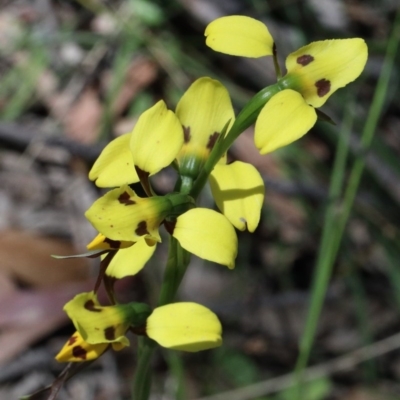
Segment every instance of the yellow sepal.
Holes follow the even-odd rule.
[[[232,225],[225,216],[213,210],[202,208],[195,208],[186,212],[178,217],[173,233],[173,235],[180,243],[183,248],[201,258],[221,264],[233,269],[235,264],[235,260],[237,253],[237,238],[236,233]]]
[[[141,239],[132,246],[128,248],[119,250],[112,259],[106,270],[106,275],[117,279],[121,279],[127,276],[132,276],[137,274],[142,269],[153,254],[157,245],[149,246],[144,239]]]
[[[264,185],[263,180],[256,168],[252,165],[244,162],[237,161],[229,165],[217,164],[214,168],[210,176],[209,181],[213,196],[217,205],[220,210],[236,228],[242,231],[247,229],[252,233],[256,228],[260,219],[260,215],[264,197]]]
[[[216,51],[236,56],[251,57],[256,58],[273,54],[273,39],[266,26],[261,22],[252,18],[244,16],[225,16],[212,21],[206,28],[205,33],[207,46]]]
[[[181,303],[175,303],[156,308],[151,315],[147,318],[146,332],[149,337],[164,347],[172,349],[193,352],[214,348],[222,345],[222,328],[217,316],[212,311],[201,305],[189,302],[183,302]]]
[[[134,164],[142,170],[152,175],[171,164],[176,157],[183,144],[183,132],[181,124],[176,116],[172,111],[167,109],[164,101],[161,100],[141,115],[131,134],[130,141],[130,147],[133,157]]]
[[[115,187],[140,181],[134,167],[132,154],[129,147],[130,139],[130,134],[128,133],[114,139],[105,147],[95,162],[89,173],[89,179],[95,182],[98,187]]]
[[[265,154],[287,145],[298,139],[308,132],[314,125],[317,119],[315,109],[307,104],[299,92],[288,89],[280,92],[273,96],[266,104],[261,111],[257,119],[255,126],[255,143],[261,154]]]

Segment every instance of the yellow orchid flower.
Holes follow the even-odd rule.
[[[66,312],[84,341],[91,345],[106,344],[114,343],[119,348],[122,346],[129,346],[129,341],[125,335],[126,332],[130,326],[143,325],[151,311],[147,305],[139,303],[121,304],[109,306],[101,306],[94,292],[85,292],[77,295],[63,307]]]
[[[146,334],[163,347],[190,352],[195,352],[209,349],[217,347],[222,344],[222,328],[217,316],[211,311],[205,307],[196,303],[186,302],[174,303],[156,308],[147,319],[146,324]]]
[[[126,276],[141,269],[155,250],[148,245],[161,241],[158,229],[160,224],[168,217],[174,217],[174,211],[178,214],[175,222],[168,222],[169,231],[180,243],[184,249],[202,258],[233,268],[237,252],[237,237],[233,227],[226,217],[212,210],[197,208],[184,212],[184,210],[192,207],[191,199],[188,195],[173,194],[161,197],[140,198],[128,187],[122,187],[111,191],[96,201],[86,213],[86,217],[102,235],[117,242],[138,242],[125,250],[118,250],[106,271],[107,275],[118,277]],[[128,265],[130,256],[136,252],[137,260],[134,265]]]
[[[317,119],[315,108],[322,106],[335,91],[353,81],[361,74],[367,61],[368,51],[365,41],[359,38],[318,41],[309,44],[290,54],[286,60],[287,74],[278,80],[279,93],[275,94],[265,105],[258,116],[255,127],[255,143],[261,154],[269,153],[300,138],[313,127]],[[264,29],[261,22],[244,16],[232,16],[218,19],[210,23],[207,27],[205,33],[207,37],[206,44],[214,50],[228,54],[247,57],[255,57],[273,54],[272,49],[273,41],[265,32],[262,36],[259,31]]]
[[[220,82],[204,76],[195,81],[188,89],[182,97],[177,106],[176,113],[183,126],[185,137],[184,144],[177,157],[180,173],[185,176],[189,176],[195,179],[226,124],[232,125],[235,119],[234,112],[228,91]],[[258,224],[263,201],[264,187],[263,181],[259,173],[252,165],[240,161],[226,166],[226,156],[220,162],[214,169],[209,180],[213,196],[219,209],[237,229],[254,231]]]

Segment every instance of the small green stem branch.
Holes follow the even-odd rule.
[[[265,88],[256,94],[243,109],[239,114],[227,135],[222,142],[220,146],[215,146],[203,167],[192,188],[190,193],[193,198],[197,198],[203,188],[204,187],[211,172],[220,159],[228,150],[241,133],[242,133],[255,122],[261,110],[268,101],[277,93],[283,89],[283,88],[279,82],[275,84]]]
[[[356,160],[352,169],[340,212],[335,203],[331,203],[326,211],[322,239],[316,266],[316,273],[312,288],[310,309],[307,317],[305,329],[300,344],[300,352],[295,371],[296,373],[297,389],[294,396],[295,399],[301,399],[301,386],[303,371],[307,365],[314,340],[319,316],[321,311],[333,265],[336,259],[340,245],[351,211],[365,165],[365,154],[371,144],[384,103],[391,73],[400,38],[400,10],[398,10],[392,33],[387,46],[385,59],[374,96],[362,134],[361,142],[363,151]],[[333,171],[330,193],[336,195],[343,179],[343,163],[337,162]],[[342,157],[339,150],[337,158]]]

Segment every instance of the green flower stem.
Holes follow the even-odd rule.
[[[205,185],[210,174],[214,167],[231,146],[241,133],[245,131],[249,127],[254,124],[261,110],[264,106],[273,96],[284,88],[279,82],[276,84],[266,87],[255,95],[245,106],[239,114],[227,135],[221,143],[220,145],[214,147],[198,176],[190,192],[191,196],[196,199]]]
[[[168,259],[161,291],[158,302],[158,307],[172,302],[173,300],[185,273],[190,260],[190,254],[180,246],[179,242],[172,236],[170,236],[169,251]]]
[[[160,306],[171,303],[174,299],[177,291],[185,273],[190,260],[190,253],[183,249],[174,237],[170,236],[169,253],[161,291],[157,306]],[[151,386],[151,372],[150,368],[152,355],[157,346],[154,341],[146,337],[140,337],[138,344],[138,362],[133,385],[133,400],[148,400]]]
[[[151,385],[151,380],[152,376],[150,367],[151,363],[152,355],[155,349],[157,344],[152,340],[146,337],[139,337],[138,342],[138,359],[137,366],[134,377],[132,395],[132,400],[146,400],[149,398]]]
[[[334,203],[328,208],[324,224],[323,237],[317,262],[316,271],[311,297],[311,303],[302,339],[300,345],[300,354],[296,365],[297,385],[298,389],[295,393],[295,399],[301,399],[301,389],[302,373],[308,362],[316,331],[318,319],[320,314],[333,264],[336,259],[345,228],[347,224],[365,165],[364,156],[366,150],[370,147],[385,100],[390,77],[400,38],[400,8],[396,16],[392,33],[388,43],[384,62],[374,96],[362,134],[361,143],[364,151],[355,162],[351,172],[349,182],[345,191],[342,209],[336,224],[333,223],[337,214]]]

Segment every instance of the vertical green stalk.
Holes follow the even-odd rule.
[[[354,201],[365,165],[364,156],[372,141],[383,106],[385,99],[394,60],[397,50],[400,37],[400,10],[398,10],[391,35],[387,45],[385,58],[374,96],[362,134],[361,143],[363,152],[355,161],[345,193],[341,213],[335,212],[335,204],[329,204],[324,222],[323,234],[317,261],[311,296],[311,302],[303,335],[300,344],[300,354],[295,368],[297,384],[297,388],[294,399],[301,399],[301,389],[302,373],[307,365],[311,349],[313,344],[319,317],[332,269]],[[341,171],[334,168],[330,194],[337,187]],[[335,224],[335,215],[339,216]]]
[[[183,249],[174,237],[170,236],[169,251],[167,263],[160,295],[158,302],[158,307],[172,302],[174,298],[185,273],[190,260],[190,253]],[[148,400],[151,386],[151,361],[153,353],[157,346],[154,341],[146,337],[141,337],[138,342],[138,361],[133,384],[132,397],[133,400]]]
[[[156,347],[156,343],[152,340],[146,337],[139,337],[138,342],[138,357],[137,366],[134,377],[132,393],[132,400],[146,400],[149,398],[151,386],[151,378],[152,378],[150,366],[153,352]]]

